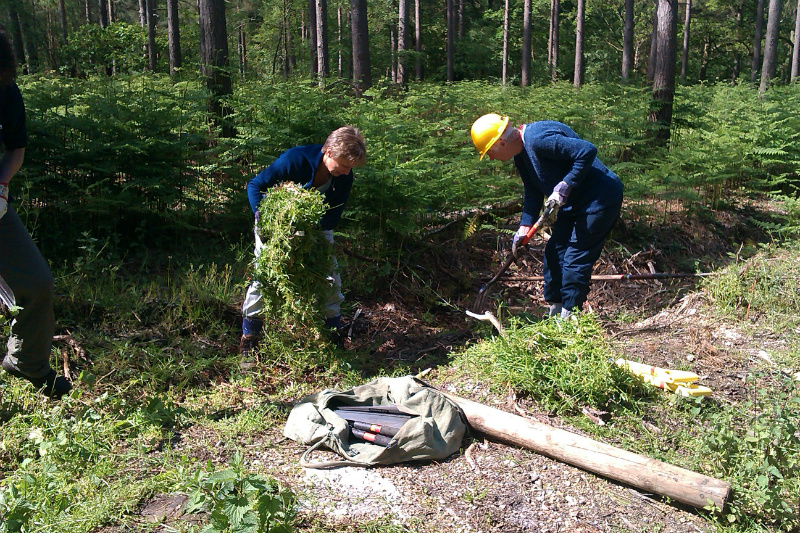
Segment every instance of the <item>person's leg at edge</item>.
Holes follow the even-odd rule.
[[[240,367],[245,368],[252,367],[254,363],[253,358],[254,352],[260,339],[263,326],[263,299],[260,289],[260,284],[254,280],[247,286],[245,297],[242,306],[242,334],[239,346],[239,352],[243,359]],[[255,245],[254,254],[257,258],[264,246],[257,232],[258,231],[254,231],[255,237]]]
[[[10,374],[27,380],[49,397],[59,398],[71,390],[71,384],[51,368],[49,362],[55,323],[53,307],[54,282],[49,267],[13,208],[9,207],[8,211],[0,221],[0,233],[3,237],[0,241],[0,273],[13,291],[17,305],[22,308],[12,322],[11,334],[7,343],[7,352],[1,366]]]
[[[338,269],[338,261],[334,255],[332,269],[327,279],[330,284],[325,303],[325,327],[334,330],[338,330],[341,326],[341,303],[345,300],[341,290],[341,278]],[[321,230],[324,237],[332,246],[334,241],[334,234],[333,230]],[[337,344],[341,344],[342,339],[337,331],[333,339]]]

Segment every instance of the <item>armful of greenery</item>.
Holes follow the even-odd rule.
[[[254,259],[252,273],[254,279],[260,283],[267,317],[279,318],[288,326],[311,326],[322,317],[322,312],[329,285],[327,278],[333,267],[332,247],[323,236],[319,228],[319,221],[326,209],[322,195],[315,191],[304,190],[291,182],[278,187],[272,188],[259,205],[259,216],[256,225],[264,246]]]

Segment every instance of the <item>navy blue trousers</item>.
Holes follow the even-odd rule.
[[[545,300],[550,303],[562,303],[564,308],[576,311],[581,310],[589,291],[593,266],[600,256],[606,239],[619,216],[621,203],[594,213],[581,213],[576,215],[569,211],[561,210],[552,228],[552,235],[545,247],[543,267],[544,286],[543,295]]]

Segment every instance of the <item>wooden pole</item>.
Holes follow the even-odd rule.
[[[500,441],[527,449],[651,493],[662,495],[691,506],[702,508],[712,504],[719,509],[723,510],[730,491],[730,483],[614,447],[597,441],[488,406],[444,393],[463,410],[471,427],[475,430]]]
[[[717,275],[713,273],[664,273],[642,274],[600,274],[591,276],[591,281],[620,281],[643,280],[683,278],[706,277]],[[500,281],[544,281],[543,276],[529,276],[527,277],[502,277]]]

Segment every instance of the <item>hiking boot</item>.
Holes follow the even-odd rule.
[[[567,320],[576,321],[577,319],[578,318],[574,315],[573,310],[568,310],[570,309],[563,308],[558,316],[559,319],[563,320]]]
[[[240,369],[243,370],[248,370],[254,367],[257,361],[256,359],[255,352],[260,338],[256,335],[250,334],[243,334],[241,337],[239,347],[239,352],[241,356]]]
[[[327,333],[328,340],[338,348],[343,349],[345,348],[344,344],[346,339],[346,332],[341,328],[334,328],[329,330],[328,335]]]
[[[67,379],[62,376],[58,376],[54,370],[50,368],[49,373],[42,377],[31,377],[24,374],[14,367],[6,357],[2,363],[3,369],[8,373],[13,376],[27,380],[39,391],[46,396],[52,399],[59,399],[70,392],[72,388],[71,384]]]

